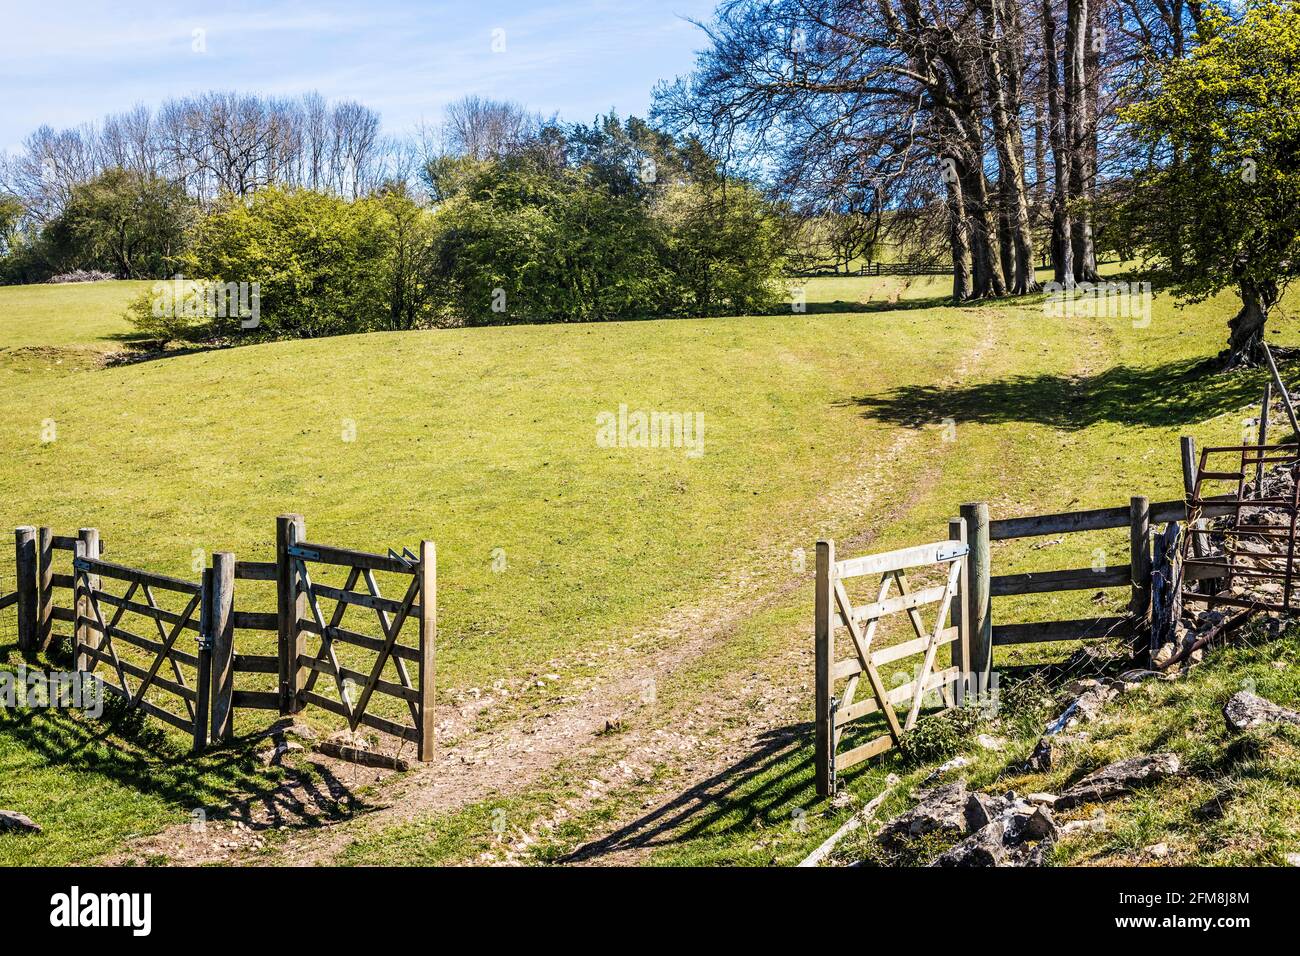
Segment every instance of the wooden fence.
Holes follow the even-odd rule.
[[[877,262],[861,265],[858,274],[864,276],[888,276],[893,275],[916,276],[926,275],[943,276],[952,276],[954,267],[950,264],[904,263],[883,263]]]
[[[960,701],[962,677],[970,672],[968,631],[963,623],[971,618],[959,608],[968,593],[966,582],[967,552],[965,521],[956,518],[950,525],[950,540],[886,553],[836,561],[834,541],[817,542],[815,659],[816,669],[815,767],[817,792],[823,796],[834,793],[838,773],[898,745],[902,735],[916,724],[926,695],[939,690],[947,707]],[[840,754],[839,748],[846,726],[876,712],[883,715],[887,732]],[[915,635],[912,640],[873,650],[878,625],[885,617],[906,612]],[[879,671],[880,666],[916,655],[924,656],[912,680],[889,690]],[[880,575],[878,586],[867,603],[854,606],[845,584],[849,579]],[[938,568],[943,583],[913,591],[906,572],[926,568]],[[852,642],[852,656],[837,660],[836,631],[842,626]],[[951,666],[935,671],[937,651],[946,644],[951,647]],[[872,696],[856,701],[856,693],[864,674]],[[894,708],[901,703],[908,703],[907,715],[901,723]],[[924,621],[921,608],[934,605],[932,624]],[[834,693],[838,681],[848,681],[838,698]],[[898,596],[888,596],[895,585]]]
[[[991,519],[987,503],[966,503],[950,524],[950,540],[961,545],[959,550],[946,551],[943,543],[836,562],[833,541],[817,542],[815,756],[817,790],[823,796],[834,792],[836,774],[891,748],[916,721],[921,696],[939,687],[964,695],[978,695],[991,685],[994,647],[1115,637],[1137,640],[1150,633],[1148,618],[1152,602],[1153,530],[1170,522],[1186,522],[1197,479],[1194,442],[1184,437],[1182,450],[1187,498],[1154,502],[1136,495],[1124,506],[1034,516]],[[992,543],[1127,528],[1128,562],[1102,566],[993,574]],[[1126,613],[1092,618],[1033,621],[1004,621],[994,614],[994,598],[1080,591],[1124,587],[1128,592]],[[877,711],[883,714],[888,733],[840,755],[838,749],[845,725]],[[873,650],[876,625],[884,616],[902,611],[912,615],[916,639]],[[879,665],[921,652],[927,655],[915,682],[886,692],[878,672]],[[951,593],[940,586],[911,592],[903,573],[906,569],[948,562],[956,575]],[[882,574],[880,590],[871,603],[853,607],[842,581],[867,574]],[[1197,518],[1231,514],[1235,506],[1226,495],[1200,501]],[[854,657],[835,660],[835,628],[845,628],[853,641]],[[951,643],[951,668],[937,672],[931,670],[935,648]],[[923,631],[916,608],[938,603],[935,630]],[[865,674],[873,697],[858,703],[854,699],[857,682]],[[911,704],[905,721],[900,723],[893,707],[908,700]],[[1223,570],[1198,570],[1197,581],[1224,575]],[[899,597],[886,598],[891,580],[899,584]],[[838,681],[850,681],[839,699],[833,694]],[[941,626],[946,613],[952,619],[948,627]]]
[[[57,536],[48,528],[19,527],[15,532],[16,590],[0,597],[0,608],[18,607],[18,649],[29,655],[48,649],[54,638],[70,639],[75,670],[98,676],[106,690],[160,720],[192,734],[195,748],[232,738],[237,710],[268,710],[291,716],[313,706],[345,718],[350,729],[366,726],[416,744],[420,761],[432,759],[436,644],[436,554],[432,542],[422,541],[418,552],[375,554],[305,542],[305,520],[298,514],[278,518],[276,561],[240,561],[230,552],[217,552],[196,582],[104,560],[98,531],[84,528],[76,537]],[[374,625],[344,627],[349,609],[374,612]],[[384,596],[377,573],[400,581],[401,600]],[[338,587],[320,579],[319,567],[347,570]],[[73,552],[65,574],[58,551]],[[69,635],[54,635],[57,623],[71,624]],[[321,675],[331,678],[333,692],[316,684]],[[275,612],[247,609],[251,607],[275,605]],[[385,710],[381,697],[401,703]],[[265,584],[259,601],[257,581]]]

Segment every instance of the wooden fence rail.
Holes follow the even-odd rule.
[[[418,552],[374,554],[303,541],[305,522],[300,515],[280,516],[275,561],[239,561],[232,552],[216,552],[197,582],[105,560],[98,530],[86,527],[74,537],[55,536],[49,528],[20,527],[15,530],[17,590],[0,598],[0,608],[18,608],[18,646],[26,656],[48,648],[55,637],[71,641],[74,669],[98,676],[106,690],[158,719],[192,734],[195,749],[233,738],[235,714],[241,709],[270,710],[289,715],[313,705],[346,718],[351,730],[364,725],[417,744],[419,760],[431,760],[434,740],[434,666],[436,639],[436,555],[432,542],[422,542]],[[378,636],[343,628],[344,616],[352,608],[375,614]],[[411,721],[391,719],[370,706],[376,695],[400,700]],[[313,563],[348,572],[340,588],[315,579],[308,568]],[[339,658],[335,645],[351,645],[371,653],[362,670]],[[375,572],[396,576],[404,583],[401,601],[383,595]],[[256,606],[256,581],[272,585],[261,601],[278,611],[245,610],[244,599]],[[337,700],[315,688],[320,675],[333,679]],[[401,643],[408,619],[418,628],[416,642]],[[57,552],[73,552],[65,574]],[[57,623],[71,624],[68,636],[52,633]],[[321,609],[323,600],[335,602],[328,619]],[[315,653],[306,653],[312,640],[320,641]],[[266,647],[249,646],[260,637]]]

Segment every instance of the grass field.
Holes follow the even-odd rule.
[[[1178,311],[1162,297],[1148,328],[1123,319],[1047,318],[1035,301],[956,308],[942,305],[942,280],[810,279],[807,313],[776,316],[378,334],[213,351],[109,368],[57,358],[118,348],[129,285],[0,289],[0,525],[49,524],[59,533],[98,526],[114,559],[188,577],[196,549],[269,559],[277,513],[302,512],[312,540],[375,551],[436,539],[439,558],[439,698],[448,706],[495,684],[511,692],[487,722],[582,689],[684,635],[654,626],[693,606],[788,577],[795,549],[873,529],[876,549],[940,537],[960,501],[987,500],[1000,516],[1120,504],[1131,494],[1178,495],[1177,435],[1235,439],[1263,380],[1256,374],[1204,377],[1195,367],[1220,349],[1231,303],[1221,300]],[[34,752],[33,731],[0,723],[0,805],[38,816],[53,836],[34,841],[0,838],[0,863],[92,860],[120,837],[184,820],[194,800],[182,787],[143,787],[93,764],[58,764],[57,748]],[[806,586],[760,611],[661,690],[660,721],[709,698],[711,686],[735,672],[772,669],[779,652],[808,642],[811,588]],[[769,857],[753,851],[753,820],[811,803],[806,752],[796,748],[769,768],[781,778],[781,801],[743,800],[655,859],[665,862],[786,862],[834,820],[820,818]],[[460,813],[358,838],[345,862],[418,862],[471,859],[490,838],[481,803]],[[596,441],[599,413],[633,410],[703,413],[704,453],[678,448],[605,448]],[[1003,568],[1069,567],[1123,541],[1104,538],[1001,550]],[[87,825],[75,795],[102,786],[119,795],[93,841],[72,838]],[[997,613],[1054,617],[1067,607],[1040,600],[998,605]],[[567,791],[562,768],[553,784],[521,799],[541,814]],[[617,799],[593,811],[592,827],[618,810]],[[0,589],[12,580],[11,559],[0,561]],[[587,830],[575,824],[564,839],[576,844]]]

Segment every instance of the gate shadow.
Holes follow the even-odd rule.
[[[320,762],[312,764],[312,775],[286,770],[282,779],[259,765],[257,752],[272,740],[266,734],[251,735],[195,756],[172,744],[161,728],[137,719],[139,710],[97,720],[81,719],[56,709],[7,711],[0,719],[0,730],[53,768],[96,775],[139,793],[154,796],[187,813],[197,808],[211,811],[210,818],[245,822],[251,829],[304,828],[352,816],[374,808],[362,803],[358,794]],[[265,815],[260,820],[254,811],[260,807]]]
[[[756,819],[789,804],[788,816],[794,809],[817,801],[812,789],[812,750],[808,745],[814,725],[808,722],[764,732],[755,748],[741,760],[687,789],[674,799],[599,840],[580,847],[558,861],[564,863],[592,862],[616,853],[678,844],[709,836],[750,828]],[[740,808],[744,808],[741,818],[719,829],[713,828],[723,818]],[[772,773],[776,767],[793,759],[802,749],[808,752],[780,773]]]

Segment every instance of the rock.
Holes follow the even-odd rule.
[[[1040,805],[1049,807],[1053,807],[1058,799],[1056,795],[1045,792],[1035,792],[1027,795],[1025,799],[1028,804],[1036,806]]]
[[[986,750],[993,751],[1000,751],[1004,749],[1006,741],[1002,738],[995,737],[985,734],[979,734],[976,739],[979,746]]]
[[[885,825],[877,835],[878,842],[887,848],[898,849],[910,839],[932,833],[939,833],[958,838],[967,833],[966,808],[970,795],[963,780],[954,783],[941,786],[918,794],[919,801],[917,805]]]
[[[1096,831],[1104,829],[1106,824],[1106,816],[1099,808],[1089,819],[1070,821],[1059,825],[1058,831],[1063,837],[1077,832]]]
[[[1223,714],[1229,728],[1238,732],[1268,724],[1290,724],[1300,726],[1300,713],[1282,707],[1247,691],[1240,691],[1232,696],[1223,708]]]
[[[1170,642],[1161,645],[1155,652],[1152,657],[1152,664],[1158,667],[1164,667],[1181,649],[1179,642]]]
[[[1106,704],[1119,694],[1112,686],[1096,683],[1096,685],[1082,693],[1075,699],[1075,709],[1073,714],[1065,723],[1066,728],[1079,723],[1085,723],[1097,720]]]
[[[947,772],[967,766],[971,762],[969,758],[960,755],[950,759],[939,766],[928,775],[923,782],[923,786],[931,783]]]
[[[1300,867],[1300,853],[1288,853],[1285,857],[1286,864],[1289,866]]]
[[[1005,865],[1009,856],[1008,848],[1004,842],[1004,829],[1001,821],[995,821],[971,835],[943,853],[933,862],[932,866],[944,868],[991,867]]]
[[[1081,733],[1070,735],[1046,735],[1039,740],[1026,762],[1026,769],[1035,772],[1046,772],[1059,765],[1067,747],[1072,744],[1084,740],[1087,736]]]
[[[317,732],[312,728],[306,724],[294,722],[283,729],[286,736],[290,736],[313,743],[318,737]]]
[[[968,797],[965,809],[966,833],[973,833],[1002,816],[1017,801],[1014,791],[1002,796],[993,796],[981,793],[971,792]]]
[[[1022,820],[1020,834],[1022,840],[1026,839],[1035,841],[1048,840],[1056,840],[1059,834],[1058,828],[1054,820],[1050,809],[1044,806],[1038,806],[1026,817],[1020,814],[1016,818],[1018,822]]]
[[[1169,850],[1168,845],[1162,842],[1146,847],[1143,852],[1147,855],[1154,859],[1163,859],[1169,856]]]
[[[1135,689],[1145,682],[1153,679],[1166,680],[1171,679],[1171,676],[1155,670],[1141,669],[1131,669],[1120,674],[1112,685],[1122,693],[1126,693]]]
[[[273,748],[269,748],[258,753],[259,760],[265,766],[279,765],[288,754],[296,752],[303,752],[305,749],[303,745],[294,741],[284,741],[279,743]]]
[[[932,865],[942,867],[1038,866],[1043,865],[1047,850],[1057,838],[1057,829],[1048,810],[1039,806],[1030,813],[1008,810],[939,856]]]
[[[1066,809],[1086,803],[1103,801],[1127,794],[1136,788],[1154,783],[1176,774],[1181,770],[1181,762],[1177,755],[1168,753],[1132,757],[1115,762],[1089,775],[1059,796],[1055,805],[1055,809]]]
[[[42,833],[42,828],[28,817],[15,811],[5,810],[0,810],[0,832]]]

